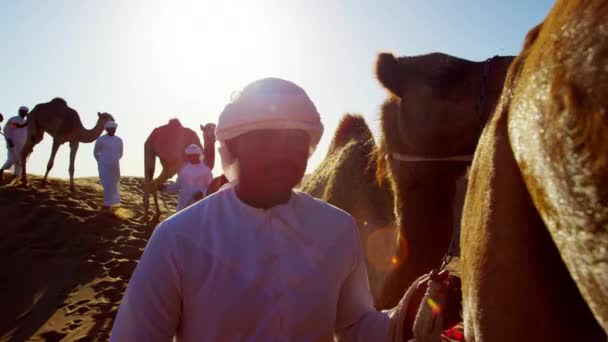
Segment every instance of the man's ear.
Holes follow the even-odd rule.
[[[238,151],[239,137],[236,137],[225,141],[225,144],[230,154],[233,158],[238,159]]]

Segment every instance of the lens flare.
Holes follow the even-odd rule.
[[[428,298],[427,301],[427,303],[431,309],[433,319],[435,319],[441,312],[441,306],[435,302],[432,298]]]

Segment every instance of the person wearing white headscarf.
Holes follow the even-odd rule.
[[[160,186],[159,189],[174,192],[179,191],[179,196],[176,211],[180,211],[195,202],[202,199],[205,195],[209,185],[213,180],[212,172],[206,164],[201,160],[202,154],[200,147],[195,144],[191,144],[184,150],[187,161],[178,173],[178,177],[175,183],[167,185]]]
[[[18,111],[18,115],[11,117],[4,126],[4,135],[7,147],[7,159],[6,161],[0,170],[0,182],[2,181],[4,170],[8,169],[14,165],[14,176],[17,177],[21,176],[22,172],[21,157],[21,151],[25,144],[27,137],[26,117],[29,111],[29,108],[25,106],[21,106]]]
[[[335,336],[339,341],[392,341],[403,318],[394,310],[382,312],[375,311],[368,283],[365,259],[354,220],[346,212],[305,194],[293,190],[304,174],[309,157],[321,138],[323,127],[316,107],[302,88],[289,81],[270,78],[256,81],[244,88],[239,97],[227,105],[221,115],[216,129],[224,171],[234,184],[227,189],[216,193],[170,217],[156,228],[130,280],[113,326],[111,341],[171,341],[175,335],[177,341],[333,341]]]
[[[94,156],[97,161],[100,180],[102,185],[104,198],[103,207],[108,208],[119,205],[121,200],[120,195],[120,160],[123,154],[123,144],[122,139],[115,135],[117,127],[117,123],[113,121],[108,121],[105,125],[106,134],[99,137],[96,141],[94,148]]]

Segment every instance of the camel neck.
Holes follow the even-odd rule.
[[[513,56],[498,56],[490,61],[488,73],[487,78],[488,85],[487,90],[489,96],[499,96],[502,92],[504,84],[504,81],[510,65],[515,57]]]
[[[91,129],[87,129],[81,126],[81,130],[79,135],[78,136],[78,140],[79,142],[88,143],[95,141],[103,132],[104,128],[104,125],[99,121],[97,121],[96,126]]]

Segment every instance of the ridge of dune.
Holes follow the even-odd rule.
[[[115,214],[100,211],[102,200],[102,189],[97,177],[79,178],[75,180],[75,193],[70,193],[68,180],[49,178],[46,187],[41,187],[41,177],[32,176],[29,187],[6,184],[0,187],[0,280],[2,287],[0,298],[3,308],[0,312],[0,341],[103,341],[107,340],[119,304],[131,274],[156,223],[146,224],[143,219],[142,190],[143,177],[121,177],[122,206]],[[163,193],[161,204],[162,216],[167,216],[166,208],[175,208],[176,196]]]

